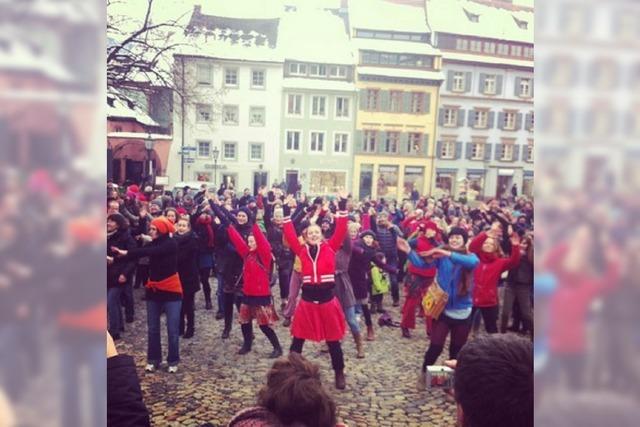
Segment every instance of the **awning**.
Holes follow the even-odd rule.
[[[498,169],[498,176],[513,176],[515,172],[514,169]]]
[[[528,178],[533,178],[534,172],[535,171],[530,171],[527,170],[523,171],[523,177]]]

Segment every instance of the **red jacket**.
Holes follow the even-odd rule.
[[[271,247],[268,241],[257,224],[253,224],[252,232],[257,244],[257,250],[250,251],[249,246],[238,232],[232,225],[228,227],[228,234],[231,241],[238,253],[244,259],[243,268],[243,293],[247,296],[270,296],[271,294],[269,283],[270,279]]]
[[[308,245],[299,242],[293,225],[291,221],[290,217],[285,218],[283,228],[284,236],[291,249],[299,258],[301,262],[302,284],[313,284],[330,283],[335,282],[335,263],[336,253],[341,247],[347,232],[347,215],[346,211],[339,211],[336,216],[336,227],[333,236],[329,239],[320,243],[315,259],[311,257]]]
[[[408,272],[416,275],[429,278],[433,278],[436,274],[438,268],[421,268],[416,266],[410,262],[408,268]],[[425,236],[419,236],[417,239],[416,252],[421,253],[429,250],[434,247],[430,242]]]
[[[476,254],[480,260],[480,264],[475,268],[473,277],[474,281],[472,296],[474,306],[479,307],[491,307],[499,304],[499,299],[497,285],[502,273],[516,267],[520,260],[520,245],[512,245],[511,253],[509,258],[501,258],[492,254],[488,254],[482,251],[482,246],[488,235],[483,231],[472,241],[469,247],[469,251]]]

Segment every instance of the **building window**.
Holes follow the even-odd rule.
[[[423,193],[424,181],[424,167],[405,166],[404,171],[404,175],[403,198],[410,198],[413,190],[417,190],[421,194]]]
[[[334,136],[334,147],[333,149],[334,153],[347,153],[348,145],[349,134],[347,133],[335,133]]]
[[[289,66],[289,71],[291,75],[306,75],[307,73],[307,68],[306,64],[295,63],[291,63]]]
[[[444,126],[450,127],[457,126],[458,116],[458,109],[454,108],[445,108],[444,113]]]
[[[252,88],[263,89],[265,88],[266,72],[265,70],[252,70],[251,73],[252,78],[251,79],[251,86]]]
[[[350,117],[350,113],[349,98],[345,97],[336,97],[336,112],[335,114],[336,118],[348,118]]]
[[[425,112],[424,111],[424,93],[422,93],[414,92],[413,94],[412,92],[411,103],[411,113],[417,114]]]
[[[488,111],[486,110],[475,110],[474,115],[474,123],[473,127],[476,128],[483,128],[481,129],[487,128],[488,122]]]
[[[465,51],[469,49],[469,43],[468,39],[461,38],[457,38],[459,39],[456,39],[456,49]]]
[[[224,125],[238,126],[239,122],[239,107],[235,106],[225,105],[223,108],[223,119],[222,121]]]
[[[474,160],[484,160],[485,152],[485,144],[480,142],[475,142],[472,144],[472,148],[471,159]]]
[[[236,68],[226,68],[224,69],[225,75],[225,86],[230,87],[237,87],[238,85],[238,69]]]
[[[529,141],[526,147],[526,155],[525,160],[528,162],[533,162],[534,160],[534,153],[533,142],[531,141]]]
[[[312,103],[311,116],[315,117],[319,117],[326,118],[327,114],[326,109],[326,102],[327,98],[324,96],[312,96]]]
[[[522,56],[522,46],[514,45],[513,45],[511,47],[511,56],[518,56],[518,57]]]
[[[455,141],[445,140],[441,142],[441,147],[440,158],[445,159],[453,159],[455,156],[455,151],[456,145]]]
[[[393,112],[402,112],[403,102],[403,92],[401,91],[390,91],[390,111]]]
[[[371,153],[375,153],[377,148],[376,145],[376,140],[377,132],[375,131],[365,131],[364,134],[364,138],[363,151],[366,152]]]
[[[385,147],[385,153],[398,153],[399,145],[399,139],[400,135],[399,132],[387,132],[386,134]]]
[[[310,171],[309,176],[310,180],[309,185],[309,193],[315,195],[323,195],[335,193],[346,186],[346,172],[330,171]]]
[[[309,75],[311,76],[318,77],[323,77],[327,75],[326,65],[316,64],[311,64],[310,67],[310,71]]]
[[[531,95],[531,80],[527,78],[521,78],[519,84],[519,95],[522,97],[530,97]]]
[[[210,172],[197,172],[196,171],[195,176],[196,181],[203,182],[210,182],[212,181],[211,174]]]
[[[205,158],[211,157],[210,156],[210,154],[211,142],[207,141],[198,141],[198,157]]]
[[[286,150],[289,151],[300,151],[300,146],[301,132],[299,131],[287,131],[286,134]]]
[[[379,96],[379,90],[377,89],[367,89],[366,98],[366,103],[365,108],[368,110],[377,110],[378,108]]]
[[[122,132],[123,130],[122,126],[116,126],[115,125],[114,130],[117,134],[117,132]]]
[[[249,125],[259,127],[265,126],[265,107],[261,107],[251,106],[249,114]]]
[[[452,90],[456,92],[463,92],[465,89],[465,73],[463,72],[454,72],[453,77]]]
[[[497,46],[497,51],[498,55],[508,56],[509,54],[509,46],[508,44],[500,43]]]
[[[492,95],[496,93],[496,76],[494,75],[487,75],[485,77],[483,91],[484,94]]]
[[[212,85],[213,81],[212,74],[213,76],[213,70],[211,64],[197,64],[197,83],[200,85]]]
[[[496,50],[496,43],[494,42],[484,42],[484,53],[491,54],[495,54]]]
[[[302,116],[302,95],[296,94],[289,94],[288,97],[287,107],[287,111],[288,115],[293,116]]]
[[[534,56],[534,48],[532,47],[525,47],[524,50],[524,57],[529,58],[533,58]]]
[[[212,106],[209,104],[199,104],[196,106],[197,116],[196,118],[198,123],[208,123],[212,122]]]
[[[315,153],[320,153],[324,152],[324,146],[325,132],[310,132],[310,152]]]
[[[264,151],[264,144],[262,143],[250,143],[249,154],[249,160],[252,161],[263,161]]]
[[[397,198],[398,184],[398,166],[393,166],[379,165],[378,170],[377,194],[379,197],[383,197],[387,196],[393,198]]]
[[[223,159],[226,160],[237,160],[237,143],[235,142],[224,142],[223,145]]]
[[[423,134],[419,133],[409,133],[408,137],[408,141],[407,152],[410,154],[422,154],[422,146]]]
[[[329,73],[330,77],[335,78],[342,78],[346,77],[346,67],[344,66],[331,66],[329,69]]]
[[[502,144],[501,145],[502,149],[500,159],[502,161],[513,161],[514,144],[510,143],[504,143]]]
[[[475,52],[481,52],[482,50],[482,41],[476,40],[471,40],[470,43],[470,51]]]
[[[515,130],[516,120],[516,112],[509,111],[504,113],[504,118],[503,129],[508,130]]]

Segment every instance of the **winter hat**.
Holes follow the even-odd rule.
[[[180,216],[188,214],[186,209],[182,207],[178,207],[177,209],[176,207],[176,211]]]
[[[246,214],[249,220],[250,219],[252,218],[252,215],[251,210],[246,207],[242,207],[238,209],[238,213],[242,212]]]
[[[353,223],[357,222],[355,217],[354,215],[350,215],[349,214],[348,219],[349,222],[353,222]]]
[[[460,227],[453,227],[450,231],[448,235],[449,237],[453,235],[458,235],[462,236],[463,239],[465,244],[467,243],[469,237],[467,231],[464,229]]]
[[[425,231],[429,229],[433,230],[433,231],[437,232],[439,231],[437,225],[432,221],[427,221],[420,224],[419,223],[418,230],[421,231]]]
[[[144,193],[151,193],[153,192],[153,188],[150,186],[146,186],[144,189]]]
[[[151,201],[150,204],[156,205],[158,208],[162,210],[163,208],[163,204],[161,199],[155,199]]]
[[[325,217],[325,218],[322,219],[321,224],[322,224],[326,223],[331,225],[332,223],[331,219]]]
[[[108,215],[107,220],[115,222],[117,225],[119,230],[125,229],[128,228],[128,222],[124,216],[122,214],[118,213],[113,213],[113,214]]]
[[[173,224],[166,217],[162,216],[155,219],[151,222],[151,225],[155,226],[159,234],[164,235],[171,233],[175,233],[175,228]]]
[[[374,240],[378,238],[377,237],[375,233],[371,230],[366,230],[362,232],[361,232],[359,236],[361,239],[365,237],[365,236],[369,236],[373,237]]]

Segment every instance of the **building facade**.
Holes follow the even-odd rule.
[[[424,8],[408,4],[397,4],[381,1],[373,3],[360,0],[349,2],[349,19],[351,36],[357,63],[356,72],[356,84],[359,95],[354,163],[354,194],[358,197],[401,199],[410,197],[412,191],[417,190],[421,195],[429,192],[434,171],[434,143],[440,86],[443,80],[440,52],[429,44],[430,31],[425,22]],[[393,16],[398,19],[388,20],[388,16]]]
[[[524,9],[516,10],[468,1],[431,0],[426,2],[428,23],[434,31],[433,43],[441,50],[446,81],[442,88],[440,106],[438,113],[438,135],[436,145],[436,168],[433,189],[435,193],[445,191],[455,195],[466,193],[472,197],[488,198],[510,194],[511,186],[516,183],[519,194],[533,195],[533,145],[534,111],[533,100],[534,90],[533,67],[533,13]]]

